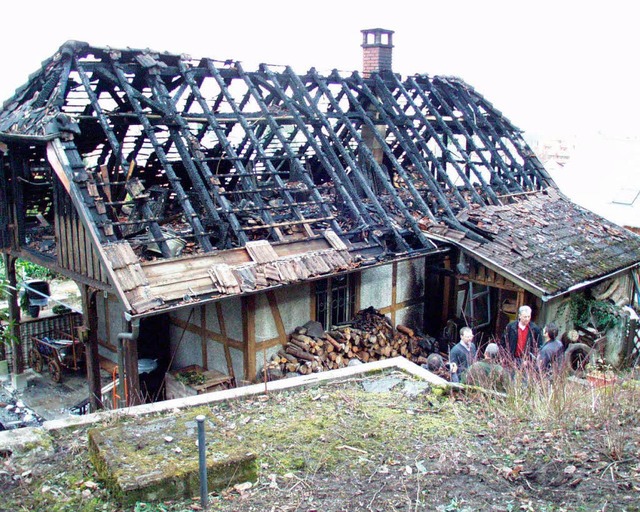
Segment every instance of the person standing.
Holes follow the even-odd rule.
[[[490,389],[504,391],[508,380],[508,374],[498,362],[499,346],[495,343],[489,343],[486,347],[484,353],[484,359],[474,362],[470,367],[462,379],[462,384],[467,384],[476,385]]]
[[[532,311],[529,306],[523,305],[518,309],[518,319],[509,323],[506,327],[502,337],[502,342],[506,350],[518,361],[528,358],[539,350],[543,343],[542,331],[535,323],[531,322],[531,315]]]
[[[563,342],[557,339],[558,329],[554,323],[549,323],[544,330],[544,335],[546,342],[538,355],[537,360],[538,368],[543,371],[547,371],[551,369],[556,369],[560,367],[562,363],[564,352],[564,347]]]
[[[451,350],[449,358],[449,362],[456,365],[456,376],[459,380],[475,360],[477,351],[476,346],[472,341],[474,336],[472,329],[468,327],[464,327],[460,329],[460,340]]]

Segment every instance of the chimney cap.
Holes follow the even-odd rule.
[[[361,30],[363,37],[362,48],[374,47],[380,47],[393,48],[392,40],[393,30],[378,28],[374,28],[370,29],[365,29]]]
[[[388,34],[392,34],[395,32],[392,30],[380,28],[372,28],[370,29],[362,29],[361,32],[364,33],[374,33],[376,32]]]

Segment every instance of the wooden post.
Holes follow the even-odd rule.
[[[141,392],[138,368],[138,356],[137,341],[131,340],[123,340],[124,348],[124,372],[126,380],[127,396],[127,406],[133,406],[138,405],[144,402]]]
[[[396,319],[397,297],[397,285],[398,263],[393,261],[392,266],[392,280],[391,299],[391,303],[390,307],[391,311],[391,324],[396,326]]]
[[[235,378],[230,350],[229,345],[229,340],[226,329],[225,321],[221,303],[222,302],[218,301],[215,304],[216,312],[221,335],[223,340],[224,349],[225,357],[227,365],[228,375]]]
[[[8,282],[11,288],[8,291],[8,300],[10,319],[13,321],[11,325],[11,334],[13,339],[12,344],[12,371],[14,375],[21,374],[24,370],[24,363],[22,355],[22,347],[20,337],[20,324],[21,314],[18,302],[18,296],[16,270],[15,264],[17,259],[5,253],[3,256],[7,275]]]
[[[83,284],[82,289],[83,315],[83,326],[79,328],[79,335],[84,344],[86,365],[87,379],[89,389],[90,409],[92,413],[103,408],[101,392],[101,384],[98,345],[98,320],[96,298],[98,291]]]
[[[244,355],[244,367],[245,379],[253,382],[256,377],[256,350],[255,327],[255,296],[249,295],[242,298],[243,331]]]

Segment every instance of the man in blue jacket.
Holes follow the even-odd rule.
[[[518,319],[509,323],[506,327],[502,337],[502,342],[506,350],[518,361],[534,356],[542,345],[543,341],[542,331],[535,323],[531,322],[531,315],[532,311],[529,306],[524,305],[519,308],[518,313]]]

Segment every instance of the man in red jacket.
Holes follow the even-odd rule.
[[[502,342],[506,350],[518,361],[533,356],[543,344],[543,338],[541,329],[535,323],[531,322],[531,315],[532,309],[528,306],[524,305],[519,308],[518,313],[518,320],[509,323],[506,327],[502,337]]]

